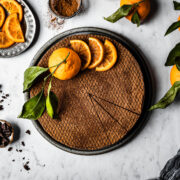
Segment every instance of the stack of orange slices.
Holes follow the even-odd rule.
[[[70,41],[71,47],[79,56],[81,59],[81,70],[90,69],[94,69],[97,71],[106,71],[112,68],[115,64],[117,60],[117,51],[113,43],[108,40],[105,40],[104,45],[99,39],[92,37],[90,37],[89,40],[89,45],[85,42],[81,40],[72,40]]]
[[[23,11],[22,7],[17,1],[13,0],[0,0],[0,28],[2,28],[2,30],[0,33],[0,48],[7,48],[11,46],[15,43],[21,43],[25,42],[25,41],[22,28],[21,27],[21,22],[23,18]],[[5,11],[7,11],[8,15],[7,19]]]

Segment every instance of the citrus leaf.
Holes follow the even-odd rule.
[[[20,118],[33,120],[36,120],[41,117],[45,109],[46,102],[44,94],[44,89],[42,89],[41,92],[26,102],[23,106],[21,114],[17,117]]]
[[[180,2],[174,1],[173,0],[174,6],[175,11],[176,10],[180,10]]]
[[[24,92],[28,91],[32,86],[35,81],[39,76],[48,71],[48,68],[46,68],[35,66],[33,66],[29,68],[25,71],[24,76],[23,91]]]
[[[137,28],[138,27],[140,26],[140,18],[138,12],[136,11],[132,17],[131,21],[133,24],[137,24]]]
[[[174,31],[180,27],[180,21],[176,21],[178,22],[174,22],[168,29],[165,34],[165,36],[169,34]]]
[[[106,18],[103,18],[106,20],[113,23],[117,22],[118,20],[128,15],[132,9],[133,7],[133,5],[124,5],[121,7],[114,13],[110,16]]]
[[[180,57],[178,58],[176,58],[175,63],[178,70],[180,71]]]
[[[176,59],[179,59],[180,57],[180,43],[178,43],[171,51],[168,56],[167,60],[165,64],[165,66],[171,66],[175,64],[176,64]]]
[[[57,117],[58,100],[57,96],[51,91],[51,86],[52,88],[51,82],[52,81],[50,81],[48,89],[48,95],[46,99],[46,107],[48,115],[53,119]]]
[[[178,93],[179,91],[180,93],[180,81],[175,82],[174,84],[170,89],[160,101],[149,109],[151,111],[157,109],[163,109],[165,108],[172,103],[173,103],[174,99],[175,101],[176,96]]]

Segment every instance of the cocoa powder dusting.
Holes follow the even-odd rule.
[[[77,0],[59,0],[58,9],[57,9],[62,16],[64,16],[68,17],[73,15],[78,9],[78,4]]]

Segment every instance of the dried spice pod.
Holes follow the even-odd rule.
[[[4,148],[5,147],[13,142],[14,132],[14,130],[11,124],[8,122],[4,120],[0,120],[0,148]]]

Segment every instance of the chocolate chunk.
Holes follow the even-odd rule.
[[[22,150],[19,150],[19,152],[22,152]]]
[[[6,99],[6,96],[3,95],[2,98],[5,99]]]
[[[9,146],[8,151],[12,151],[13,149],[14,148],[10,147]]]
[[[21,143],[24,147],[25,145],[24,141],[23,140]]]
[[[2,105],[0,105],[0,110],[3,110],[4,109]]]
[[[15,159],[13,159],[12,162],[15,162]]]
[[[4,102],[3,98],[1,101],[0,99],[0,103]]]
[[[29,162],[26,162],[25,166],[24,164],[24,169],[28,171],[30,170],[30,167],[28,166]]]
[[[30,132],[32,131],[28,130],[25,132],[30,135],[32,133]]]
[[[9,97],[9,94],[4,95],[7,97]]]

